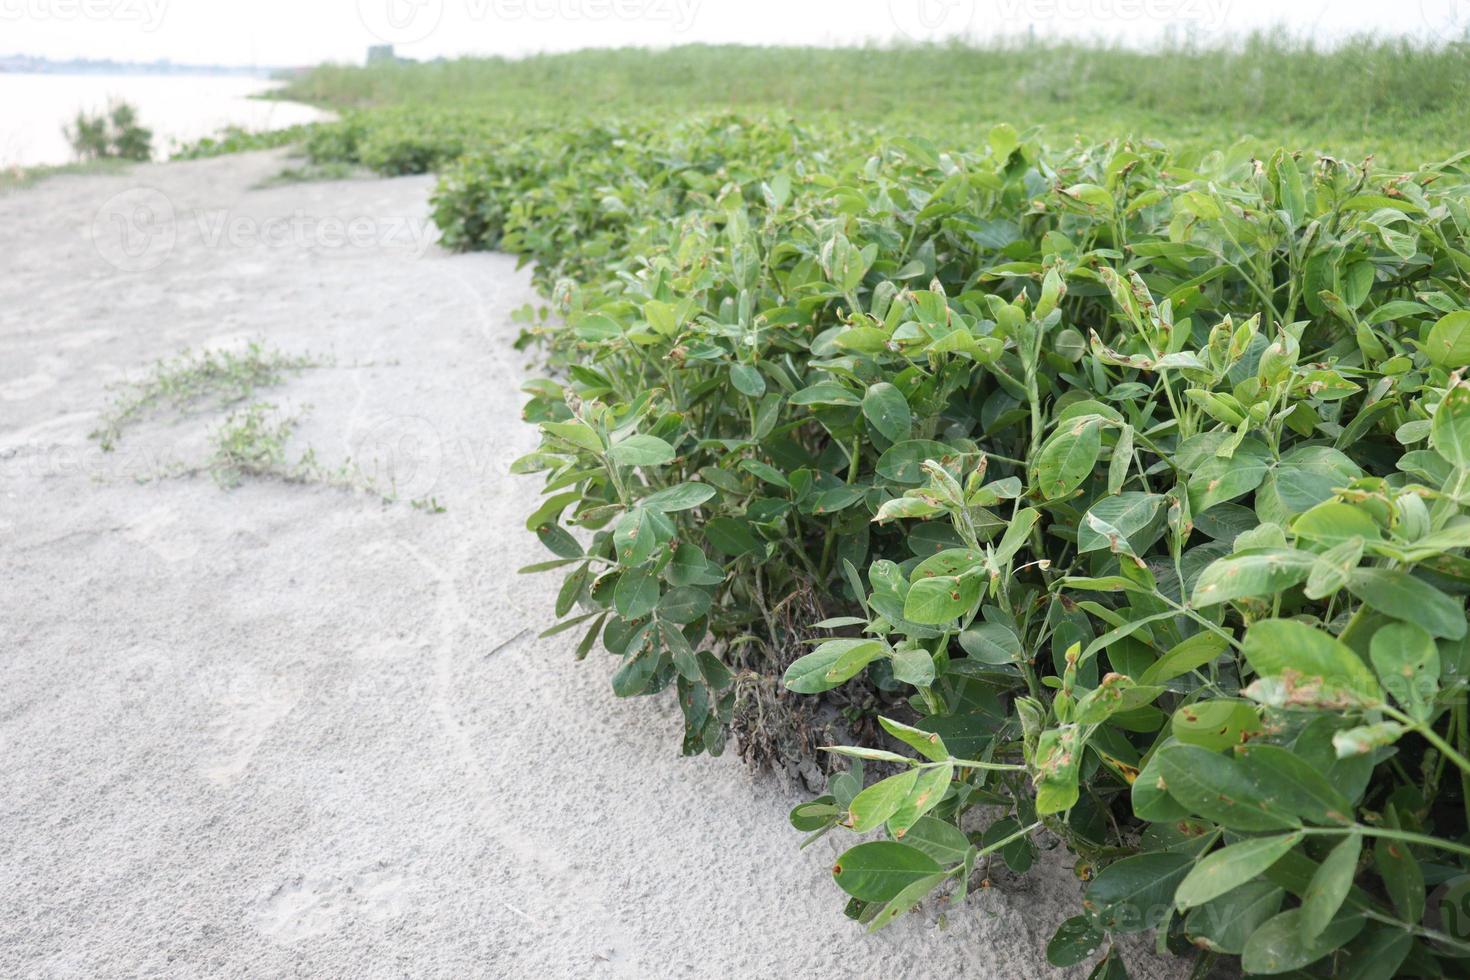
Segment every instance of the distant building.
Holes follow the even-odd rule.
[[[392,63],[398,60],[395,55],[394,46],[391,44],[371,45],[367,51],[366,61],[368,65],[383,63]]]

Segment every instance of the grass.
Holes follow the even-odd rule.
[[[305,162],[298,166],[289,167],[261,182],[258,186],[262,188],[301,183],[357,179],[374,176],[362,167],[339,161],[326,162]]]
[[[133,162],[119,159],[100,159],[81,163],[72,163],[60,165],[43,165],[28,167],[12,167],[0,168],[0,194],[32,187],[41,182],[53,177],[71,175],[109,175],[125,173],[131,168]]]
[[[165,405],[179,411],[190,410],[206,404],[226,408],[251,399],[258,390],[280,384],[289,373],[319,366],[322,362],[308,355],[291,355],[266,347],[259,341],[251,341],[242,351],[208,350],[195,353],[186,349],[173,357],[158,360],[141,380],[120,385],[103,416],[101,426],[91,434],[106,452],[114,449],[125,428]]]
[[[248,478],[272,478],[292,482],[307,482],[319,476],[320,469],[310,448],[295,462],[289,461],[287,443],[299,423],[299,416],[284,414],[272,403],[253,402],[239,410],[231,413],[211,436],[212,455],[206,469],[223,488],[234,488]]]
[[[957,128],[982,133],[998,122],[1038,127],[1047,141],[1135,136],[1164,140],[1176,147],[1223,150],[1242,139],[1252,152],[1280,145],[1356,158],[1373,155],[1384,165],[1411,166],[1457,153],[1470,126],[1470,43],[1429,46],[1415,41],[1358,38],[1327,49],[1305,40],[1257,34],[1223,47],[1167,46],[1148,51],[1060,42],[1018,41],[971,47],[958,45],[835,49],[717,46],[589,51],[513,59],[462,59],[440,63],[316,68],[280,91],[278,96],[338,108],[398,106],[455,108],[510,123],[558,123],[626,115],[678,116],[705,110],[784,111],[809,120],[831,119],[877,124],[897,135],[953,136]]]

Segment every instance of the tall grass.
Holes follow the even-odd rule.
[[[419,64],[319,68],[292,83],[282,97],[341,107],[405,104],[460,107],[521,120],[538,115],[566,121],[609,114],[684,113],[707,109],[782,110],[806,117],[826,115],[883,124],[903,133],[932,133],[999,122],[1040,126],[1050,137],[1135,135],[1222,148],[1238,139],[1415,163],[1457,151],[1470,129],[1470,44],[1431,45],[1404,39],[1357,38],[1329,47],[1287,36],[1256,34],[1219,48],[1177,43],[1151,50],[1027,39],[990,44],[831,49],[695,45],[657,51],[634,49],[586,51],[515,59],[478,58]]]

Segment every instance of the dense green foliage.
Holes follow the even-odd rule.
[[[205,137],[176,148],[172,155],[176,159],[197,159],[249,151],[269,149],[300,143],[313,132],[312,124],[299,124],[279,129],[255,131],[232,126],[226,128],[213,137]]]
[[[1122,975],[1114,936],[1155,929],[1161,952],[1237,959],[1248,973],[1363,977],[1464,975],[1470,968],[1470,878],[1470,656],[1465,599],[1470,582],[1470,168],[1462,156],[1418,167],[1463,139],[1465,52],[1367,43],[1326,55],[1259,41],[1247,53],[1173,52],[1167,57],[1053,47],[1000,51],[800,52],[718,49],[318,72],[297,87],[322,99],[403,103],[312,130],[311,154],[393,173],[441,170],[434,215],[451,247],[505,249],[530,262],[552,308],[527,318],[524,340],[545,346],[554,375],[528,387],[543,445],[515,468],[544,475],[545,501],[526,521],[556,557],[533,570],[559,572],[558,626],[615,655],[618,695],[675,694],[685,719],[685,752],[717,751],[783,696],[838,703],[861,745],[834,749],[855,762],[791,817],[798,830],[877,835],[845,852],[833,872],[853,916],[877,929],[939,888],[962,897],[977,866],[997,860],[1023,872],[1046,836],[1066,843],[1088,883],[1084,908],[1060,927],[1047,955],[1061,967],[1102,955],[1097,976]],[[1289,145],[1376,150],[1405,173],[1232,140],[1242,119]],[[1082,132],[1181,136],[1173,151],[1144,138],[1069,143],[1074,115]],[[486,105],[424,112],[427,105],[483,91]],[[776,62],[803,65],[801,86],[773,79]],[[686,114],[733,101],[744,113]],[[990,116],[1041,123],[1022,133]]]
[[[807,122],[868,123],[898,134],[980,139],[996,122],[1042,127],[1047,141],[1060,146],[1079,133],[1088,141],[1129,135],[1162,139],[1177,149],[1218,149],[1242,140],[1260,155],[1280,144],[1358,158],[1372,153],[1383,164],[1408,168],[1459,150],[1470,124],[1470,45],[1429,48],[1406,41],[1364,39],[1329,49],[1274,35],[1249,38],[1229,48],[1174,47],[1147,52],[1035,41],[972,48],[822,49],[687,46],[663,51],[586,51],[521,59],[469,59],[427,64],[383,64],[366,68],[322,67],[294,80],[279,96],[340,108],[399,106],[473,113],[491,139],[536,120],[560,123],[646,116],[662,120],[705,111],[787,112]]]
[[[719,750],[735,699],[732,672],[782,669],[790,690],[813,695],[863,677],[885,695],[893,744],[842,751],[902,769],[866,788],[849,772],[792,817],[802,829],[886,832],[845,854],[835,873],[861,919],[880,925],[947,881],[963,890],[975,862],[993,851],[1023,868],[1043,827],[1095,868],[1086,910],[1058,936],[1054,959],[1074,963],[1116,934],[1160,926],[1162,946],[1239,954],[1253,973],[1335,962],[1329,952],[1389,948],[1393,964],[1447,962],[1467,946],[1435,939],[1420,925],[1427,891],[1456,875],[1467,855],[1463,693],[1470,678],[1466,628],[1470,391],[1454,372],[1470,364],[1468,172],[1459,160],[1397,177],[1285,154],[1177,159],[1156,147],[1118,142],[1054,153],[1002,126],[979,149],[721,118],[659,128],[606,126],[533,135],[449,172],[435,202],[451,242],[502,247],[532,259],[561,316],[533,327],[565,375],[535,384],[527,414],[545,440],[517,469],[547,472],[546,503],[527,520],[558,558],[562,626],[622,658],[613,686],[621,696],[675,690],[686,719],[686,751]],[[838,633],[792,664],[788,648],[815,625]],[[795,595],[821,622],[790,623],[781,608]],[[992,808],[989,826],[965,835],[974,808]]]

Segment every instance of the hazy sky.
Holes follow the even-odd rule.
[[[65,57],[282,65],[361,60],[367,45],[392,40],[401,54],[417,58],[471,54],[509,54],[603,46],[713,42],[822,44],[1022,33],[1030,29],[1043,36],[1099,36],[1145,44],[1171,31],[1204,39],[1279,25],[1325,39],[1363,31],[1431,36],[1457,34],[1470,24],[1470,0],[1025,0],[0,0],[0,52]]]

